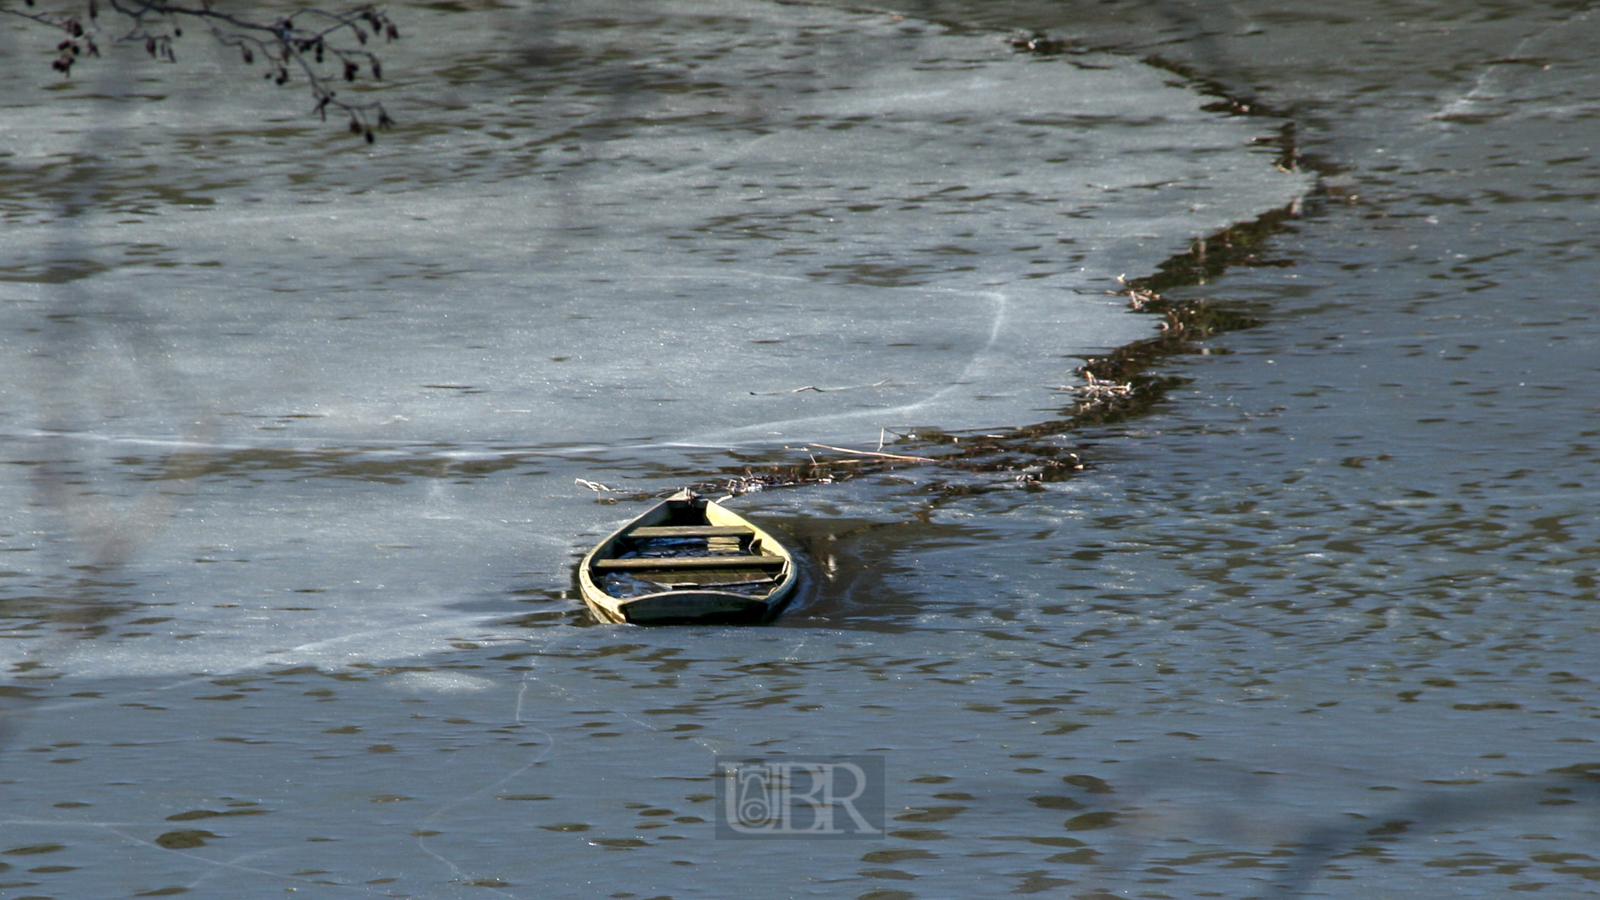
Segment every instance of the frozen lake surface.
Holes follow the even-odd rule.
[[[10,619],[0,889],[21,895],[687,896],[916,898],[1041,892],[1068,896],[1591,896],[1595,889],[1596,582],[1593,264],[1590,21],[1586,14],[1477,1],[1423,15],[1359,1],[1344,18],[1310,6],[1238,2],[1200,16],[1184,4],[973,3],[864,14],[818,6],[694,3],[395,8],[406,39],[384,51],[399,128],[369,147],[304,116],[305,95],[256,83],[191,39],[177,68],[114,58],[58,83],[24,31],[8,35],[4,141],[0,283],[0,607]],[[791,537],[814,573],[808,593],[773,629],[595,627],[569,590],[575,557],[657,491],[819,457],[848,470],[832,446],[940,456],[990,433],[1031,435],[1039,460],[1073,450],[1093,467],[1066,480],[1029,485],[1010,471],[908,463],[866,478],[744,495],[736,507]],[[1154,336],[1159,318],[1130,313],[1115,276],[1146,276],[1202,238],[1302,197],[1311,177],[1278,169],[1281,118],[1228,116],[1152,53],[1285,113],[1324,174],[1305,211],[1243,267],[1167,292],[1261,320],[1162,364],[1179,382],[1149,415],[1091,428],[1069,424],[1081,358]],[[750,842],[714,838],[716,756],[883,759],[889,823],[877,840]],[[1018,53],[1014,28],[1074,39],[1074,53]]]
[[[618,15],[615,4],[567,4],[541,14],[413,12],[418,45],[394,44],[395,116],[418,124],[369,147],[300,114],[295,99],[236,78],[232,58],[191,68],[108,61],[99,78],[13,102],[9,231],[3,419],[16,476],[4,482],[17,579],[27,593],[69,590],[74,565],[119,565],[107,602],[168,603],[166,634],[204,634],[203,641],[72,642],[46,653],[19,641],[19,658],[78,673],[229,671],[272,663],[384,659],[431,651],[474,621],[441,613],[441,603],[482,598],[503,615],[511,589],[565,590],[574,549],[614,518],[577,479],[658,492],[735,462],[730,449],[804,453],[808,441],[868,448],[909,432],[1021,426],[1060,416],[1078,357],[1152,335],[1153,319],[1129,314],[1114,278],[1150,269],[1193,239],[1296,199],[1308,176],[1277,171],[1260,122],[1200,110],[1208,98],[1125,56],[1020,54],[999,32],[964,33],[901,18],[804,7],[683,3]]]

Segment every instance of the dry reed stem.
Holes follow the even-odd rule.
[[[855,455],[905,461],[928,462],[939,462],[934,458],[860,450],[838,447],[816,443],[812,443],[809,447]]]

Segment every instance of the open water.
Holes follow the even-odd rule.
[[[367,170],[336,164],[343,145],[286,106],[262,133],[223,137],[282,154],[263,181],[226,182],[229,158],[209,135],[180,166],[161,132],[100,132],[101,175],[7,158],[6,503],[2,595],[10,640],[0,887],[8,896],[849,897],[896,900],[1030,893],[1075,897],[1580,897],[1600,893],[1600,669],[1596,273],[1597,19],[1584,3],[923,3],[873,12],[784,5],[754,24],[676,11],[651,28],[550,6],[479,11],[570,88],[580,168],[612,164],[619,179],[703,145],[723,165],[749,151],[721,117],[666,138],[626,123],[678,88],[638,81],[696,63],[742,72],[770,33],[811,52],[801,73],[774,65],[779,97],[810,99],[818,70],[840,80],[839,105],[761,113],[840,124],[865,104],[950,90],[926,70],[967,69],[1117,100],[1118,112],[1023,126],[1108,135],[1081,153],[1097,187],[1080,197],[1063,177],[1034,191],[1079,212],[1077,231],[1052,223],[969,143],[980,100],[955,99],[968,121],[916,126],[853,146],[863,154],[920,151],[997,183],[960,201],[891,178],[869,206],[921,206],[877,231],[829,234],[834,186],[794,173],[827,151],[789,142],[789,170],[749,175],[748,197],[798,184],[771,215],[694,230],[704,211],[685,206],[631,232],[623,189],[543,169],[571,136],[549,124],[548,145],[515,142],[547,122],[496,106],[491,53],[434,95],[436,121],[479,121],[484,148],[441,142],[437,169],[389,160],[413,145],[384,136]],[[738,508],[789,534],[813,568],[812,588],[774,628],[595,627],[569,589],[575,556],[655,491],[748,473],[833,479],[740,496]],[[1251,264],[1161,282],[1165,295],[1256,320],[1157,360],[1168,390],[1142,415],[1074,425],[1076,364],[1156,331],[1111,292],[1222,229],[1272,210]],[[716,756],[882,759],[887,833],[872,840],[717,840]],[[637,412],[693,402],[683,360],[660,374],[580,357],[574,334],[616,348],[619,315],[670,280],[712,307],[701,323],[760,322],[722,370],[771,435],[697,412]],[[902,461],[850,479],[851,460],[816,443],[873,451],[932,457],[995,441],[961,466]],[[1047,170],[1004,107],[985,132],[1036,186]],[[70,209],[82,187],[117,178],[150,196],[94,217]],[[739,115],[759,98],[683,88],[688,117]],[[894,36],[913,26],[921,49],[867,62],[841,35]],[[393,174],[447,184],[404,214],[380,187]],[[541,321],[515,322],[500,298],[540,289],[559,299]],[[655,69],[603,69],[642,33],[660,33]],[[1273,117],[1199,113],[1206,81]],[[1000,38],[1038,31],[1069,42],[1057,56],[1019,53]],[[376,210],[416,223],[384,233],[329,223]],[[700,271],[659,249],[670,240],[720,259]],[[83,133],[30,112],[16,134]],[[175,114],[209,122],[226,111],[168,96]],[[575,195],[531,215],[514,203],[550,190]],[[923,253],[905,267],[892,244],[921,228]],[[629,417],[561,418],[609,399]],[[1053,228],[1075,242],[1046,253],[1031,237]],[[264,247],[305,235],[315,246],[301,257]],[[807,316],[761,317],[770,303],[806,304]],[[439,281],[439,298],[387,282]],[[1285,122],[1301,160],[1283,164]],[[556,187],[514,195],[524,176]],[[1070,294],[1074,313],[1038,319]],[[252,240],[211,221],[253,224]]]

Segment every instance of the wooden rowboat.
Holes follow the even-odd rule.
[[[578,574],[582,598],[602,622],[641,624],[758,623],[772,619],[789,600],[798,578],[793,556],[771,534],[715,502],[683,490],[633,520],[603,540],[583,558]]]

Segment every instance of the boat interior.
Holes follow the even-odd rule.
[[[712,525],[705,520],[703,506],[673,503],[659,523],[638,526],[617,537],[607,558],[596,560],[593,567],[601,588],[612,597],[626,599],[664,591],[708,589],[761,597],[771,592],[783,576],[784,557],[763,551],[762,540],[748,525]]]

